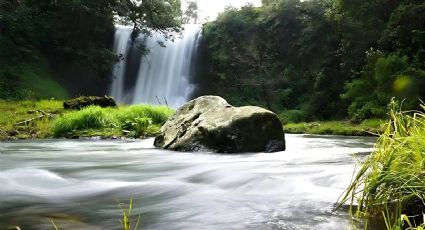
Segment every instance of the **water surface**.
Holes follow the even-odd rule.
[[[358,153],[362,157],[372,150],[375,138],[295,135],[287,135],[287,152],[228,155],[205,153],[182,153],[160,150],[153,147],[152,140],[95,141],[91,140],[61,140],[0,142],[0,230],[17,225],[24,229],[52,229],[51,219],[62,229],[120,229],[120,203],[128,203],[130,196],[134,199],[133,214],[141,214],[141,229],[347,229],[350,221],[344,211],[333,212],[337,200],[350,181],[353,173],[355,161],[353,154]]]

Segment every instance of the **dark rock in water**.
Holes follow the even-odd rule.
[[[223,98],[216,96],[202,96],[187,103],[177,110],[175,114],[162,126],[160,134],[155,138],[155,146],[166,149],[180,151],[210,151],[224,153],[259,152],[273,152],[285,150],[285,143],[283,127],[278,117],[271,111],[258,107],[252,106],[234,107],[227,103]]]
[[[107,96],[102,97],[92,96],[83,96],[75,98],[64,101],[63,106],[66,109],[74,109],[79,110],[85,107],[92,105],[96,105],[102,107],[116,107],[117,105],[116,101],[111,97]]]

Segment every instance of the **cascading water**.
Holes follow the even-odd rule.
[[[127,51],[128,45],[130,42],[131,30],[132,29],[128,27],[118,26],[114,38],[114,45],[113,49],[114,53],[120,56],[120,61],[115,64],[113,71],[114,80],[111,88],[110,93],[117,101],[124,102],[123,88],[124,90],[124,78],[126,63],[124,58]]]
[[[200,25],[187,25],[184,30],[182,38],[177,38],[174,42],[170,41],[166,41],[162,35],[155,33],[151,37],[139,36],[133,43],[130,38],[131,28],[127,27],[117,27],[115,34],[114,50],[118,55],[122,55],[125,59],[116,64],[114,71],[114,80],[111,89],[111,94],[118,102],[130,104],[146,103],[167,105],[176,108],[180,106],[188,100],[196,87],[191,82],[194,71],[194,65],[198,46],[201,36]],[[149,49],[149,53],[144,56],[137,52],[137,47],[142,44]]]

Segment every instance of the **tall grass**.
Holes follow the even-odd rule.
[[[107,114],[101,107],[95,106],[91,106],[79,111],[74,111],[63,114],[62,116],[55,121],[53,131],[55,136],[59,137],[66,136],[71,133],[75,131],[91,129],[97,129],[101,128],[112,127],[114,124],[112,117]]]
[[[138,137],[147,134],[149,135],[158,132],[159,128],[175,110],[163,106],[141,105],[135,105],[133,106],[114,108],[101,108],[97,106],[91,106],[78,111],[73,111],[67,112],[60,116],[55,122],[53,126],[53,132],[55,137],[67,137],[81,134],[81,131],[90,131],[90,134],[108,131],[111,135],[115,134],[119,135],[122,132],[126,132],[131,136]]]
[[[351,184],[342,198],[340,203],[351,202],[351,214],[357,218],[365,218],[367,223],[371,220],[384,222],[387,229],[423,229],[425,205],[425,114],[422,112],[402,112],[399,110],[396,102],[391,101],[390,120],[386,125],[385,133],[380,136],[375,145],[375,151],[367,158],[354,178]],[[425,105],[421,106],[425,111]]]

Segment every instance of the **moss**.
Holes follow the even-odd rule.
[[[66,100],[65,100],[63,104],[65,109],[78,109],[78,110],[92,105],[96,105],[104,108],[107,107],[116,107],[117,105],[116,101],[111,97],[107,96],[102,97],[92,96],[81,96],[79,97],[74,98]]]

